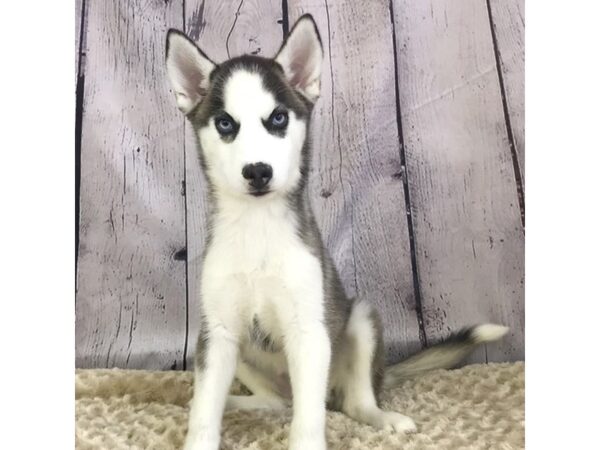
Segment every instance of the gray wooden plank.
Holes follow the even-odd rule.
[[[431,342],[464,325],[488,321],[506,324],[512,329],[502,343],[492,345],[475,356],[471,361],[498,361],[522,359],[524,355],[523,258],[523,235],[510,147],[507,136],[486,3],[474,0],[395,0],[393,6],[397,40],[400,104],[417,254],[417,260],[427,336]]]
[[[82,15],[82,4],[83,0],[76,0],[75,3],[75,56],[75,77],[77,78],[79,70],[79,60],[80,46],[80,42],[82,23],[83,18]]]
[[[525,43],[524,0],[488,0],[496,40],[504,91],[510,119],[510,125],[515,145],[515,149],[518,158],[520,174],[524,185],[525,161],[525,97],[524,93]]]
[[[87,14],[88,10],[87,6],[88,2],[87,0],[76,0],[75,5],[75,72],[76,84],[78,76],[84,76],[85,68],[85,57],[87,49]]]
[[[318,24],[325,50],[325,61],[322,79],[322,93],[313,115],[313,162],[310,175],[309,192],[325,242],[339,270],[347,293],[369,301],[380,310],[385,328],[387,359],[394,361],[421,348],[412,275],[408,232],[400,158],[396,110],[393,40],[388,1],[371,1],[367,9],[358,2],[342,1],[288,0],[290,28],[301,14],[311,13]]]
[[[185,4],[186,32],[197,41],[206,54],[217,62],[246,53],[269,57],[274,55],[278,49],[282,39],[282,5],[280,1],[270,0],[241,0],[217,2],[187,0]],[[206,214],[208,206],[205,198],[206,186],[198,161],[196,143],[191,129],[186,122],[185,131],[187,226],[188,289],[188,334],[186,353],[187,368],[193,368],[193,359],[199,328],[200,305],[199,290],[202,256],[206,232]],[[173,115],[178,114],[173,100],[172,105]]]
[[[79,240],[79,218],[80,176],[81,154],[81,129],[83,109],[83,101],[85,78],[86,23],[86,15],[85,0],[76,0],[75,5],[75,91],[76,95],[75,114],[75,212],[76,216],[75,221],[75,247],[76,245],[75,255],[76,267],[77,267]]]
[[[184,244],[184,198],[180,189],[184,176],[182,117],[173,113],[164,64],[164,41],[167,28],[181,24],[183,12],[180,2],[149,2],[138,0],[88,3],[86,82],[83,110],[82,139],[80,237],[76,303],[76,363],[78,367],[121,367],[155,369],[181,368],[185,336],[185,264],[172,257]]]

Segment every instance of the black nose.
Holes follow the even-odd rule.
[[[269,165],[260,162],[255,164],[248,164],[243,167],[242,172],[242,176],[246,179],[250,181],[249,184],[254,188],[258,190],[262,189],[268,184],[271,179],[273,174],[272,167]]]

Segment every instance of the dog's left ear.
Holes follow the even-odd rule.
[[[320,80],[323,58],[324,54],[318,30],[315,22],[311,15],[307,14],[298,19],[275,57],[275,61],[281,65],[291,85],[313,102],[320,96]]]

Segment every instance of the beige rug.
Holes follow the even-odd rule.
[[[406,435],[378,430],[356,422],[339,413],[328,412],[327,435],[330,450],[369,449],[377,450],[398,449],[406,450],[429,449],[524,449],[524,363],[507,364],[472,365],[452,371],[438,370],[383,394],[384,408],[403,412],[414,419],[419,429],[418,434]],[[104,369],[100,370],[78,370],[76,377],[76,444],[78,449],[176,449],[181,447],[187,426],[187,404],[191,395],[191,372],[159,372]],[[221,449],[286,450],[291,410],[285,412],[245,411],[232,411],[224,415]]]

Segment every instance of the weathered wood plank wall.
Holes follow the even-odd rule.
[[[493,360],[522,356],[523,324],[517,313],[523,302],[523,233],[511,153],[506,131],[501,94],[486,4],[478,0],[447,1],[433,0],[406,0],[401,8],[393,8],[396,27],[401,115],[417,255],[417,263],[427,337],[432,342],[464,324],[489,319],[512,325],[510,336],[489,350],[487,357]],[[476,355],[477,360],[485,359],[485,355]]]
[[[522,0],[500,1],[375,0],[366,8],[348,0],[118,1],[101,3],[82,0],[77,7],[80,26],[76,43],[82,42],[77,58],[86,57],[78,70],[79,143],[81,184],[78,196],[79,239],[77,269],[77,365],[81,367],[190,368],[198,329],[198,277],[206,227],[204,182],[200,172],[193,136],[175,107],[163,67],[165,31],[169,26],[186,30],[215,61],[244,53],[273,56],[290,24],[303,13],[312,13],[319,25],[325,49],[322,95],[315,109],[313,125],[314,156],[308,190],[327,245],[340,270],[347,293],[368,299],[381,310],[386,328],[388,359],[395,360],[463,325],[484,321],[503,322],[512,328],[505,343],[482,350],[472,361],[523,359],[523,226],[520,219],[523,158],[523,39]]]
[[[185,178],[182,118],[172,111],[172,97],[165,88],[164,51],[163,39],[168,28],[181,25],[182,5],[176,1],[171,3],[124,0],[105,2],[87,2],[87,38],[81,146],[81,163],[80,212],[76,312],[77,366],[112,366],[174,368],[182,368],[186,322],[185,287],[185,264],[172,258],[176,251],[185,246],[185,199],[179,187]]]
[[[503,104],[509,142],[513,156],[513,161],[523,224],[524,224],[525,146],[524,88],[525,38],[524,0],[487,0],[490,20],[496,55],[496,62],[501,83],[500,87],[503,98]]]

